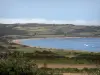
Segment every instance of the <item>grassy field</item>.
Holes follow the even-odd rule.
[[[54,36],[59,35],[68,36],[79,37],[77,36],[82,37],[87,37],[91,36],[89,37],[98,36],[99,38],[100,27],[98,26],[99,27],[93,26],[81,26],[83,25],[79,26],[80,25],[76,26],[78,25],[73,25],[67,24],[69,25],[65,24],[67,25],[56,25],[48,24],[50,25],[46,24],[27,24],[23,25],[19,25],[15,27],[14,28],[18,30],[23,30],[28,31],[29,34],[34,35],[32,34],[36,33],[36,35],[41,35],[43,37],[44,35],[44,38],[47,34],[48,36],[52,35],[56,35]]]
[[[17,51],[26,53],[26,55],[30,55],[30,57],[34,57],[30,59],[36,60],[36,63],[44,63],[46,60],[46,63],[51,64],[84,64],[88,65],[89,64],[95,64],[93,63],[91,62],[93,61],[89,60],[87,59],[89,58],[85,59],[86,57],[83,59],[84,58],[79,59],[80,56],[85,57],[83,56],[87,56],[88,58],[88,54],[89,55],[93,54],[93,53],[85,51],[80,51],[70,50],[56,49],[50,48],[46,48],[32,47],[28,47],[30,46],[15,44],[17,45],[14,45],[10,46],[15,48],[13,49],[9,49],[12,51]],[[45,51],[50,52],[50,54],[44,53],[42,52]],[[51,56],[56,56],[55,55],[59,58],[54,58]],[[35,54],[38,54],[36,55],[40,58],[38,58],[37,59]],[[41,52],[40,53],[36,53],[36,50],[37,51]],[[92,58],[93,56],[93,55],[90,57]],[[94,55],[96,54],[95,52]]]

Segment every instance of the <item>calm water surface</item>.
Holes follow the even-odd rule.
[[[65,49],[80,50],[84,50],[91,51],[100,52],[100,38],[49,38],[45,39],[37,39],[25,40],[21,40],[21,43],[25,45],[34,46],[38,46],[46,48],[50,48]]]

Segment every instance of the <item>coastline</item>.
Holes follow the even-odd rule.
[[[11,41],[14,43],[22,44],[20,42],[24,40],[33,40],[46,39],[56,38],[59,39],[63,39],[70,38],[68,39],[73,38],[100,38],[100,37],[37,37],[33,38],[27,38],[23,39],[25,38],[21,39],[15,39]],[[19,42],[16,42],[17,41]]]
[[[29,46],[29,45],[25,45],[21,43],[22,40],[37,40],[37,39],[49,39],[49,38],[28,38],[28,39],[14,39],[14,40],[12,40],[13,43],[17,44],[22,46],[30,47],[30,48],[42,48],[42,49],[47,49],[48,50],[51,49],[51,50],[63,50],[63,51],[73,51],[73,52],[91,52],[91,51],[87,51],[87,50],[58,49],[58,48],[48,48],[48,47],[40,47],[40,46]],[[83,37],[54,37],[58,39],[60,39],[63,38],[64,39],[64,38],[83,38]],[[53,37],[52,37],[53,38]],[[85,37],[84,37],[85,38]]]
[[[85,37],[38,37],[40,38],[36,37],[38,38],[29,38],[25,39],[27,38],[23,39],[15,39],[12,41],[19,40],[31,40],[44,39],[55,38],[59,39],[63,38],[61,39],[66,38],[87,38]]]
[[[23,39],[25,38],[19,39],[14,39],[14,41],[16,40],[20,40],[18,41],[23,40],[31,40],[44,39],[55,38],[59,39],[70,38],[100,38],[100,37],[36,37],[32,38],[27,38]]]
[[[25,39],[27,38],[23,39],[16,39],[12,40],[12,42],[17,44],[21,44],[21,41],[26,40],[35,40],[44,39],[48,39],[51,38],[49,39],[54,38],[60,39],[69,38],[86,38],[84,37],[48,37],[50,38],[46,37],[44,38],[42,37],[40,38],[29,38]],[[34,47],[34,46],[33,45],[33,47]]]
[[[37,40],[44,39],[42,40],[49,39],[54,39],[52,38],[57,39],[55,38],[60,39],[72,39],[77,38],[75,39],[82,38],[99,38],[97,37],[51,37],[45,38],[47,37],[43,38],[45,37],[38,38],[40,37],[36,38],[32,38],[18,39],[14,39],[13,38],[12,43],[20,44],[19,45],[28,47],[33,48],[41,49],[39,48],[43,49],[50,50],[59,50],[68,51],[81,52],[95,52],[93,53],[97,52],[96,53],[100,51],[88,51],[88,49],[80,50],[82,49],[76,49],[78,50],[74,49],[70,49],[66,48],[67,49],[62,48],[58,48],[46,47],[36,46],[26,45],[22,43],[23,41],[28,40]]]

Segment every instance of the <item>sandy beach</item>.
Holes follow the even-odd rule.
[[[15,44],[17,40],[18,41],[20,42],[20,40],[22,41],[23,40],[35,40],[44,39],[55,38],[59,39],[70,38],[86,38],[84,37],[51,37],[47,38],[32,38],[22,39],[17,39],[13,40],[13,41]]]

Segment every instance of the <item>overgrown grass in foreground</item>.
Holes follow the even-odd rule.
[[[52,70],[48,71],[44,69],[38,68],[38,67],[34,62],[27,60],[23,58],[4,58],[6,59],[2,58],[4,59],[0,59],[0,75],[62,75],[58,72],[56,72]]]
[[[84,72],[89,74],[87,75],[100,75],[100,68],[85,68],[81,69],[75,68],[52,68],[54,69],[45,67],[41,68],[38,68],[38,67],[34,61],[32,60],[28,60],[30,59],[26,57],[22,57],[24,56],[24,53],[19,52],[16,52],[12,53],[2,53],[2,56],[0,53],[0,58],[1,56],[0,61],[0,75],[61,75],[63,73],[84,73]]]

